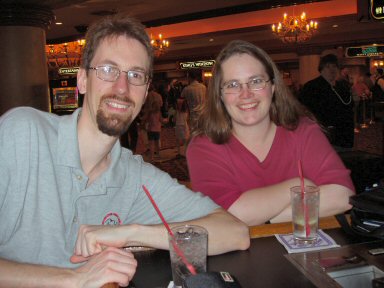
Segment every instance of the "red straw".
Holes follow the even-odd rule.
[[[300,178],[301,188],[301,192],[303,203],[303,208],[304,212],[305,226],[306,236],[307,238],[310,234],[310,228],[309,221],[308,208],[304,200],[304,179],[302,169],[301,161],[299,159],[298,161],[298,166]]]
[[[184,254],[180,248],[177,244],[175,237],[173,233],[165,219],[162,214],[156,203],[152,197],[149,191],[145,186],[146,185],[142,185],[142,187],[152,204],[163,223],[172,239],[171,240],[172,245],[177,255],[180,257],[187,268],[192,275],[196,275],[197,273],[194,267],[191,263],[189,263]]]

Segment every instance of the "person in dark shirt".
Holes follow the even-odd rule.
[[[352,96],[349,83],[341,79],[337,79],[339,72],[339,68],[337,56],[333,54],[327,54],[320,59],[318,70],[320,72],[320,76],[307,82],[304,86],[300,94],[299,99],[315,116],[319,122],[327,131],[327,135],[331,143],[337,151],[342,151],[349,150],[353,147],[354,141],[354,117]]]
[[[384,74],[383,69],[379,68],[377,68],[375,73],[373,86],[372,89],[373,98],[375,102],[380,102],[384,101]]]

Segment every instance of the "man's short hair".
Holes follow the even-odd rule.
[[[191,79],[201,81],[201,73],[202,73],[200,69],[192,69],[188,71],[188,77]]]
[[[377,68],[377,72],[379,75],[383,75],[383,69],[381,68]]]
[[[321,57],[318,68],[318,71],[321,72],[326,65],[327,64],[335,64],[338,68],[339,66],[338,59],[336,55],[334,54],[328,54],[322,57]]]
[[[116,38],[120,36],[123,36],[137,40],[143,45],[148,55],[150,65],[148,73],[150,78],[152,77],[153,67],[153,48],[150,41],[151,41],[143,25],[137,20],[125,14],[115,14],[117,15],[108,16],[100,19],[90,26],[86,34],[86,43],[83,51],[81,63],[81,68],[88,69],[95,54],[101,42],[107,38]]]

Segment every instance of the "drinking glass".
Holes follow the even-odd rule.
[[[186,260],[194,267],[197,273],[206,272],[208,241],[208,233],[205,228],[195,225],[183,225],[174,227],[171,229],[174,235],[174,238],[169,235],[169,245],[171,262],[173,281],[175,287],[182,287],[182,282],[187,276],[191,274],[189,270],[186,266],[182,258],[175,250],[173,241],[174,240],[184,255]]]
[[[292,217],[293,229],[293,235],[294,239],[297,244],[314,244],[317,238],[319,211],[319,188],[315,186],[305,186],[303,192],[301,186],[295,186],[290,188],[291,196]]]

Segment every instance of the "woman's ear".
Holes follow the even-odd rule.
[[[82,68],[80,68],[77,74],[77,85],[79,93],[84,94],[86,93],[87,81],[87,73],[86,69]]]

